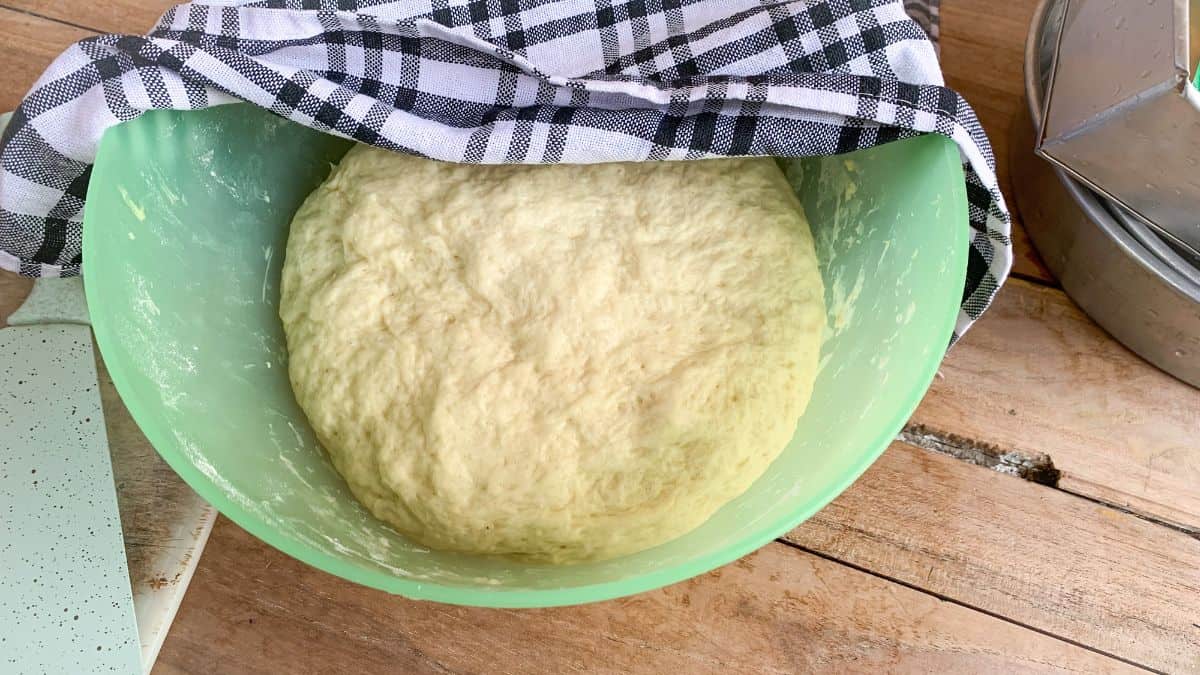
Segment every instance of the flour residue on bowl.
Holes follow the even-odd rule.
[[[829,327],[828,333],[835,335],[841,332],[853,320],[856,304],[863,291],[866,279],[866,273],[864,269],[860,269],[856,276],[852,287],[847,291],[842,275],[836,275],[828,292],[827,316]]]
[[[126,318],[120,318],[116,326],[123,343],[128,346],[130,353],[138,355],[138,361],[142,374],[158,385],[159,395],[164,407],[173,413],[179,413],[183,402],[181,378],[194,375],[197,371],[197,365],[193,357],[185,352],[180,344],[169,337],[169,332],[163,329],[163,321],[179,320],[175,317],[165,317],[156,303],[148,281],[129,265],[126,270],[130,283],[131,293],[128,300],[132,313],[137,319],[136,323]]]
[[[267,303],[267,292],[269,283],[273,253],[273,247],[269,245],[263,248],[264,258],[265,263],[264,268],[261,295],[261,302]]]
[[[451,574],[421,573],[394,564],[399,546],[407,554],[429,554],[429,549],[416,546],[389,530],[388,537],[380,534],[377,521],[355,500],[351,498],[332,468],[326,455],[309,430],[300,426],[288,412],[272,408],[268,412],[267,430],[275,451],[273,459],[281,468],[275,480],[270,481],[265,492],[275,495],[274,500],[281,501],[283,495],[300,485],[307,494],[304,504],[306,511],[324,522],[337,522],[341,535],[333,535],[328,528],[315,527],[309,519],[293,516],[270,515],[275,527],[286,536],[328,553],[354,559],[395,576],[426,581],[444,580],[462,582],[461,578]],[[234,488],[227,482],[217,484],[228,492]],[[323,464],[329,469],[324,472],[318,469]],[[278,481],[284,476],[290,476],[289,481]],[[258,511],[265,519],[268,515]]]
[[[822,163],[822,170],[815,178],[818,207],[822,212],[832,213],[834,217],[817,220],[810,219],[818,257],[825,275],[827,322],[824,338],[826,343],[842,334],[854,321],[856,308],[866,284],[866,268],[851,269],[836,264],[840,252],[862,243],[874,230],[867,231],[867,224],[880,207],[871,204],[859,194],[858,182],[859,166],[853,159],[844,159],[840,162],[828,161]],[[804,162],[792,161],[785,164],[785,172],[793,188],[799,193],[806,178]],[[891,248],[891,240],[886,240],[878,259],[881,266]],[[824,350],[818,369],[822,370],[829,360],[828,350]]]
[[[205,454],[190,437],[178,429],[173,429],[172,433],[175,438],[179,448],[196,469],[223,492],[230,499],[243,508],[265,519],[269,514],[261,508],[259,502],[246,496],[224,477],[208,460]]]
[[[145,209],[134,201],[127,190],[124,186],[118,186],[118,191],[121,196],[124,203],[138,221],[145,221],[146,215]]]

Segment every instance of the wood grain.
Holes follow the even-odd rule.
[[[149,30],[161,15],[172,6],[180,3],[176,0],[106,0],[102,2],[81,2],[77,0],[0,0],[0,8],[5,6],[47,18],[104,33],[143,33]]]
[[[1014,275],[1058,285],[1032,246],[1012,197],[1012,184],[1009,178],[1007,158],[1010,126],[1017,111],[1024,105],[1023,64],[1024,40],[1037,0],[1011,0],[1007,2],[988,0],[949,0],[941,4],[941,59],[947,84],[958,91],[972,105],[989,136],[996,159],[999,182],[1013,216]]]
[[[0,64],[4,64],[0,71],[0,112],[12,110],[53,59],[72,43],[95,33],[0,7]]]
[[[32,286],[32,279],[4,270],[0,270],[0,328],[7,326],[7,317],[20,306],[28,295]]]
[[[296,562],[259,542],[223,518],[213,531],[211,547],[221,555],[205,555],[159,660],[158,673],[426,673],[672,673],[923,672],[1116,672],[1128,670],[1123,663],[775,542],[739,562],[689,582],[627,599],[579,607],[538,610],[489,610],[415,602],[352,585]]]
[[[786,536],[787,540],[820,553],[1109,654],[1116,654],[1149,668],[1169,672],[1200,672],[1200,627],[1195,625],[1200,607],[1200,539],[1035,483],[1019,480],[902,443],[894,443],[858,482],[822,511]]]
[[[1059,291],[1014,279],[1003,288],[994,306],[947,357],[936,380],[912,419],[933,432],[961,436],[995,445],[998,451],[1022,454],[1047,453],[1062,474],[1058,486],[1200,532],[1200,392],[1154,368],[1110,338]]]

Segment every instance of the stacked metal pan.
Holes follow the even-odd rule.
[[[1033,154],[1067,0],[1043,0],[1033,19],[1025,53],[1025,85],[1028,107],[1014,127],[1009,159],[1018,213],[1042,258],[1071,298],[1092,318],[1119,341],[1161,369],[1194,386],[1200,387],[1200,257],[1187,247],[1164,239],[1150,226],[1118,204],[1093,192],[1067,173]],[[1200,218],[1200,204],[1195,205]]]

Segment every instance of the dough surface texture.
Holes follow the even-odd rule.
[[[746,490],[788,443],[811,394],[825,318],[823,290],[809,227],[784,175],[771,159],[544,166],[466,166],[414,158],[360,145],[352,149],[326,182],[310,195],[293,220],[283,269],[281,315],[289,349],[289,373],[298,402],[353,493],[374,515],[423,545],[438,549],[513,556],[530,561],[567,562],[614,557],[663,543],[697,527],[721,506]]]

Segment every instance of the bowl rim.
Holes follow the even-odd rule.
[[[679,564],[609,581],[553,589],[482,589],[411,579],[357,566],[285,536],[229,496],[170,443],[171,431],[154,423],[148,402],[139,397],[126,367],[121,361],[104,359],[114,386],[131,415],[158,454],[199,496],[244,530],[285,554],[318,569],[354,583],[410,598],[457,605],[496,608],[532,608],[586,604],[642,593],[696,577],[748,555],[799,525],[840,495],[872,465],[896,437],[929,388],[939,368],[942,359],[931,359],[896,412],[858,459],[805,506],[780,517],[735,544]],[[82,273],[96,344],[102,357],[114,352],[105,346],[119,344],[115,328],[104,313],[95,310],[103,305],[103,278],[91,274],[87,256],[83,255]],[[959,269],[965,279],[968,251],[968,212],[965,182],[961,178],[950,185],[952,217],[962,223],[947,243],[952,269]],[[957,147],[948,139],[933,134],[896,141],[903,144],[927,137],[940,141],[937,161],[950,163],[953,175],[962,177],[962,166]],[[87,226],[97,218],[91,207],[93,200],[84,202],[83,251],[94,248],[97,228]],[[948,303],[938,329],[948,346],[959,311],[958,303]],[[108,161],[119,161],[120,153],[104,152],[114,136],[106,131],[97,153],[94,175],[100,174]]]

